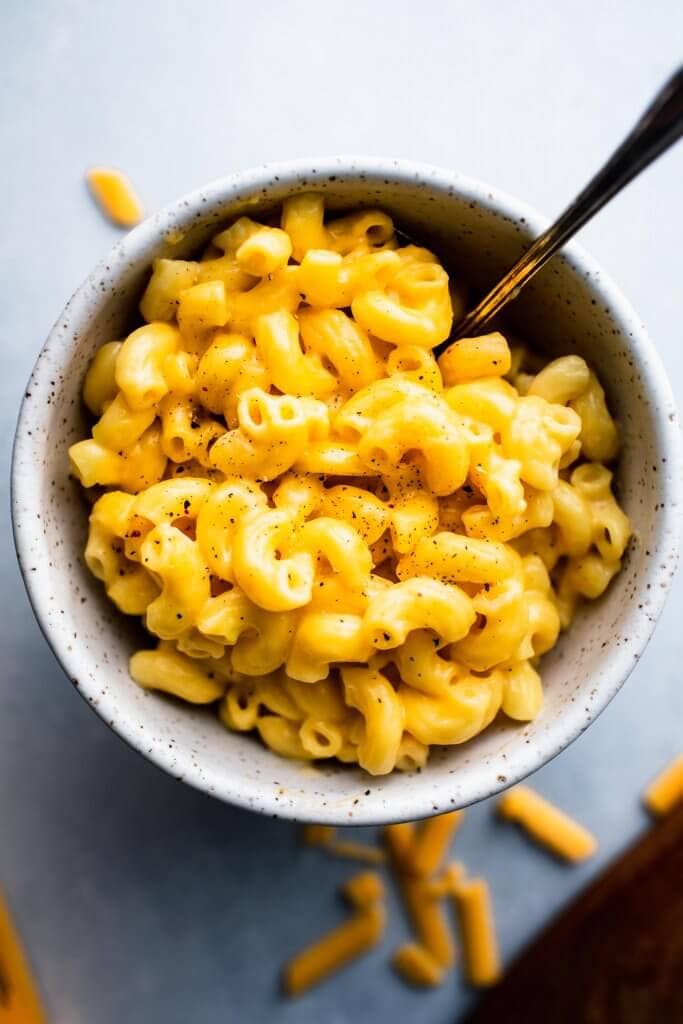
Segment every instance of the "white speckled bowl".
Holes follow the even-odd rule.
[[[99,714],[127,742],[173,776],[222,799],[273,816],[340,824],[369,824],[428,816],[483,799],[541,767],[586,729],[624,683],[650,638],[673,575],[678,546],[681,459],[675,408],[665,374],[641,323],[618,290],[582,250],[573,245],[530,284],[512,310],[511,323],[538,347],[552,354],[580,352],[595,364],[621,426],[624,447],[618,472],[619,493],[636,531],[624,568],[604,599],[587,608],[542,665],[546,699],[542,715],[529,726],[500,721],[472,743],[434,751],[423,773],[375,778],[345,767],[313,767],[281,760],[248,736],[227,733],[211,710],[194,710],[173,700],[140,690],[128,677],[128,656],[139,644],[141,627],[116,612],[82,562],[87,513],[76,484],[68,478],[67,447],[87,429],[79,397],[86,365],[99,345],[122,334],[130,323],[152,259],[159,256],[188,256],[221,225],[244,213],[257,215],[293,192],[314,189],[324,192],[332,209],[380,204],[413,237],[433,246],[451,270],[464,274],[478,291],[508,268],[545,223],[519,201],[456,174],[406,162],[363,158],[338,158],[266,166],[218,181],[175,202],[128,234],[74,295],[54,327],[32,373],[20,413],[13,461],[13,515],[17,550],[29,595],[42,629],[72,683]]]

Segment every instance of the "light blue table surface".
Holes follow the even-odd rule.
[[[16,413],[26,377],[50,326],[73,289],[117,237],[87,198],[82,173],[92,163],[112,163],[128,170],[151,211],[206,180],[272,159],[350,152],[409,157],[455,168],[496,184],[551,215],[582,186],[679,59],[683,12],[680,4],[574,2],[570,5],[443,2],[231,2],[7,0],[0,15],[0,413],[4,490]],[[282,960],[344,915],[334,890],[355,868],[296,845],[295,828],[225,807],[169,779],[129,750],[96,718],[66,682],[33,621],[16,566],[4,496],[0,537],[0,876],[29,947],[55,1024],[210,1024],[214,1022],[364,1024],[385,1019],[424,1024],[454,1023],[473,1000],[457,974],[429,994],[410,991],[390,971],[387,959],[408,931],[393,897],[388,938],[373,954],[295,1004],[280,1001],[275,980]],[[683,588],[679,577],[653,642],[623,691],[587,734],[535,777],[533,784],[597,832],[600,854],[586,866],[567,869],[532,847],[515,830],[496,823],[488,803],[469,810],[458,843],[459,857],[490,880],[506,961],[648,824],[638,800],[645,781],[683,747]],[[679,395],[683,397],[681,269],[683,150],[653,167],[583,233],[582,241],[621,285],[647,323]]]

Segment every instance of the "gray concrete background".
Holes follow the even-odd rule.
[[[268,160],[349,152],[408,157],[458,169],[515,193],[549,215],[558,211],[597,167],[680,58],[683,8],[671,0],[558,4],[529,0],[524,4],[445,2],[234,2],[6,0],[0,15],[0,426],[4,490],[18,400],[40,345],[68,296],[117,236],[87,199],[82,172],[92,163],[111,163],[127,169],[151,210],[209,179]],[[33,958],[55,1024],[211,1024],[215,1022],[369,1024],[383,1018],[426,1024],[455,1023],[472,999],[456,974],[440,989],[426,994],[407,990],[390,972],[387,960],[407,929],[395,904],[387,939],[375,953],[295,1004],[279,1001],[276,982],[280,962],[342,916],[334,889],[354,868],[295,845],[295,827],[232,810],[175,783],[123,746],[89,710],[63,678],[34,623],[15,564],[4,496],[0,537],[0,875]],[[648,823],[638,801],[644,782],[682,747],[681,623],[683,587],[679,578],[655,638],[625,689],[590,731],[534,779],[535,785],[594,829],[602,842],[598,858],[581,868],[564,868],[530,846],[513,830],[497,824],[486,803],[468,811],[457,854],[491,881],[506,961]],[[681,266],[683,151],[678,149],[645,174],[583,233],[582,241],[615,277],[649,326],[681,400],[683,393]]]

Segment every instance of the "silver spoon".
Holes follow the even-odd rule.
[[[683,135],[683,66],[663,87],[624,141],[581,193],[548,229],[539,236],[523,256],[478,304],[455,325],[448,339],[434,348],[438,356],[453,342],[461,338],[474,335],[511,300],[517,297],[521,289],[570,238],[618,192],[662,153]]]

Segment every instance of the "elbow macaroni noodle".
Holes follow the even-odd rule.
[[[537,662],[570,624],[579,603],[599,597],[619,569],[631,529],[612,492],[608,462],[618,454],[618,432],[596,375],[578,355],[560,357],[542,367],[499,333],[462,340],[436,360],[431,349],[449,337],[453,315],[448,276],[431,252],[412,245],[400,246],[390,217],[373,209],[326,221],[322,197],[303,193],[285,201],[279,227],[242,218],[216,236],[202,261],[157,259],[140,305],[146,324],[96,352],[84,384],[84,402],[97,420],[90,436],[69,449],[73,472],[86,488],[96,488],[85,561],[121,612],[141,617],[159,646],[133,655],[130,671],[137,684],[199,704],[217,703],[220,720],[231,730],[252,731],[281,756],[312,760],[333,757],[377,774],[423,767],[431,745],[464,743],[501,713],[523,723],[540,713],[543,697]]]

